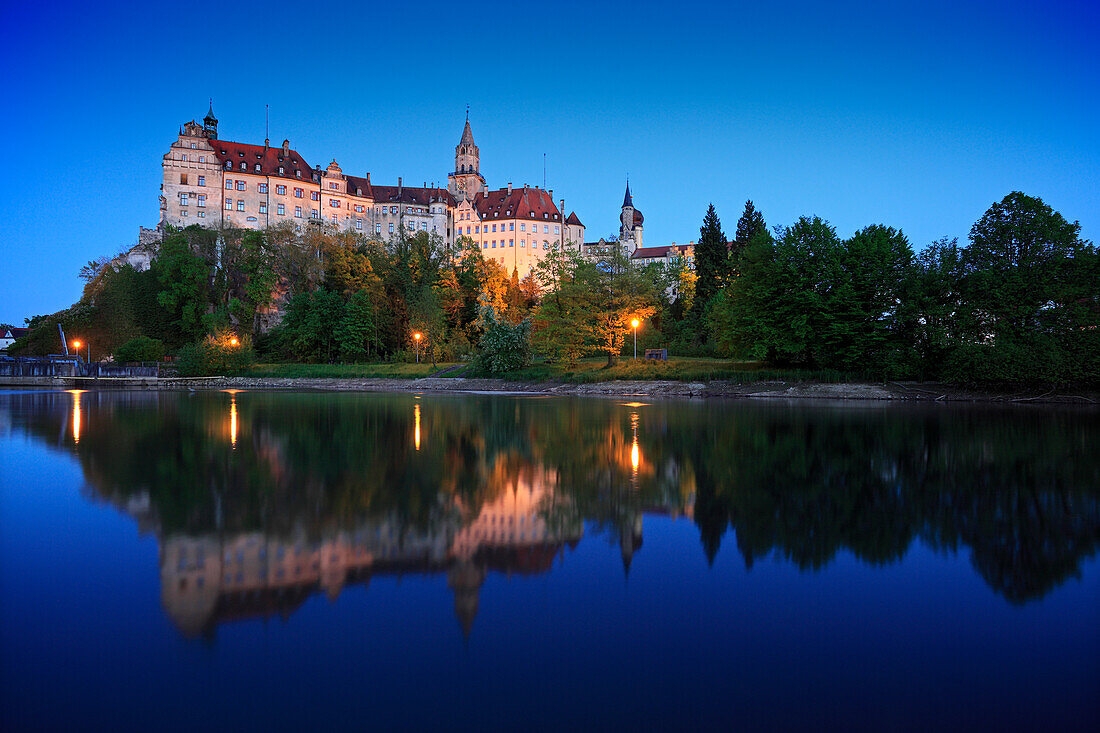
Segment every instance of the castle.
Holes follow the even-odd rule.
[[[385,241],[399,234],[426,233],[437,236],[450,249],[463,237],[477,245],[487,259],[497,260],[507,270],[524,278],[552,247],[584,243],[584,226],[575,212],[565,215],[564,199],[554,202],[553,191],[527,186],[490,190],[481,172],[479,154],[467,116],[446,188],[405,186],[399,176],[396,186],[373,184],[369,173],[362,177],[345,174],[334,158],[325,169],[310,165],[285,139],[279,147],[226,141],[218,138],[218,123],[211,106],[201,125],[193,120],[183,124],[162,163],[163,174],[160,198],[160,225],[251,228],[260,229],[288,223],[300,231],[312,223],[351,231]],[[636,227],[640,243],[640,218]]]

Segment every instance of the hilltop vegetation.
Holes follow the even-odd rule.
[[[428,363],[472,360],[480,373],[541,374],[548,370],[528,367],[535,356],[560,367],[575,367],[581,358],[599,354],[607,368],[632,349],[632,320],[639,319],[638,348],[663,347],[678,355],[734,358],[785,370],[830,370],[867,379],[931,379],[988,386],[1100,384],[1100,258],[1094,245],[1079,238],[1079,228],[1037,198],[1014,192],[992,206],[972,228],[966,246],[945,238],[916,253],[900,230],[873,224],[842,240],[828,222],[811,216],[769,231],[761,213],[748,201],[729,245],[713,205],[704,218],[692,268],[687,260],[640,266],[612,247],[587,260],[571,249],[551,251],[523,281],[462,238],[452,252],[423,231],[386,242],[315,228],[300,236],[288,226],[264,231],[186,229],[168,232],[150,269],[142,272],[104,260],[89,263],[80,273],[87,283],[80,301],[63,312],[30,320],[33,331],[13,347],[17,353],[57,353],[58,327],[92,347],[93,357],[174,353],[190,373],[241,371],[258,355],[268,362],[330,363],[411,361],[414,350]]]

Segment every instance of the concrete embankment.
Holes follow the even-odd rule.
[[[0,377],[0,387],[31,387],[60,389],[249,390],[372,392],[482,393],[667,398],[709,398],[861,400],[955,402],[1100,404],[1100,395],[1039,392],[994,393],[971,391],[949,386],[926,383],[845,384],[769,382],[742,384],[721,381],[701,382],[655,381],[614,381],[586,383],[540,382],[513,382],[495,379],[441,378],[402,379],[392,378],[261,378],[239,377],[173,378],[22,378]]]

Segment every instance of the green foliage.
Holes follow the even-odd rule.
[[[359,361],[370,357],[371,353],[378,345],[378,336],[374,318],[374,310],[369,293],[365,290],[359,290],[350,297],[344,308],[344,315],[336,329],[336,337],[342,358],[351,361]]]
[[[207,336],[198,343],[185,345],[178,350],[176,360],[179,375],[184,377],[197,376],[234,376],[251,367],[256,360],[250,341],[247,337],[241,338],[227,332]]]
[[[161,361],[167,352],[165,346],[162,341],[144,336],[140,336],[129,341],[117,348],[114,353],[114,360],[119,363],[136,362]]]
[[[729,271],[729,259],[726,239],[713,204],[709,204],[701,229],[699,240],[695,247],[695,265],[698,279],[695,285],[695,294],[693,306],[693,318],[701,324],[711,300],[723,286]],[[698,336],[705,339],[705,332],[699,332]]]
[[[511,324],[498,318],[494,310],[487,306],[482,310],[482,334],[479,342],[478,365],[482,370],[496,375],[524,368],[530,364],[531,360],[530,322],[526,319],[517,324]]]

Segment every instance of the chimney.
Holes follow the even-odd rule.
[[[284,156],[289,156],[289,139],[284,139],[282,147],[283,152]]]
[[[565,215],[565,210],[564,197],[560,201],[560,206],[559,211],[564,223]]]
[[[553,189],[548,189],[548,194],[552,202],[553,196],[554,194]]]
[[[368,184],[369,186],[370,184],[370,174],[368,171],[366,175],[366,180]]]
[[[265,138],[265,142],[264,146],[265,150],[269,148],[270,146],[270,142],[269,138]]]
[[[400,176],[398,179],[398,195],[399,197],[402,193],[402,179]]]
[[[512,182],[508,181],[507,189],[508,195],[511,195],[512,191]]]

